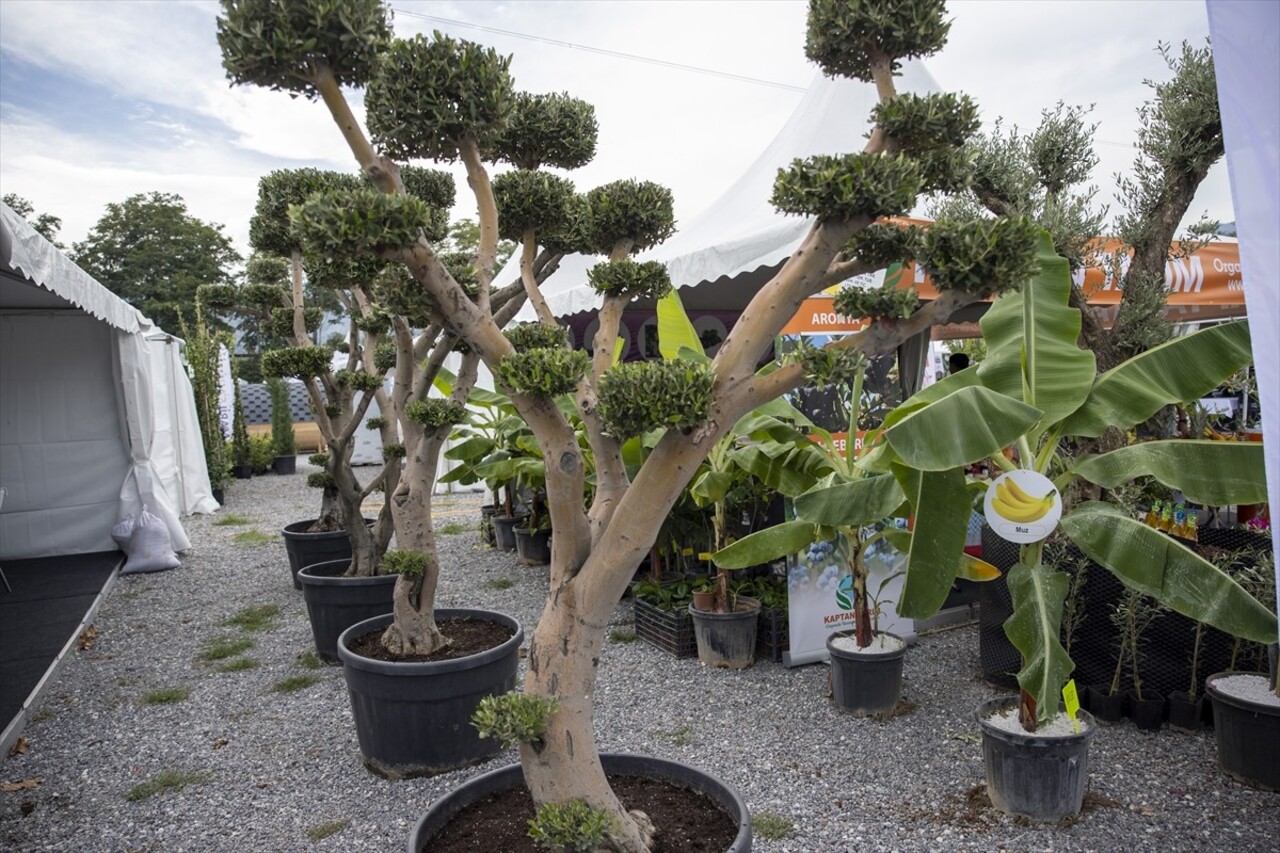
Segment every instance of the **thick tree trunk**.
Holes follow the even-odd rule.
[[[395,522],[398,549],[422,554],[427,560],[422,577],[402,576],[397,580],[393,594],[393,621],[381,637],[386,650],[396,655],[430,654],[449,643],[437,627],[434,616],[435,597],[439,574],[439,560],[431,518],[430,490],[434,483],[434,471],[430,477],[417,470],[421,466],[413,461],[402,480],[409,488],[402,487],[390,501]]]

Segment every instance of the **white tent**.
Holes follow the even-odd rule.
[[[848,79],[831,79],[819,74],[776,137],[738,180],[722,196],[666,242],[639,256],[638,260],[656,260],[665,262],[675,287],[686,288],[759,271],[763,273],[782,263],[798,246],[811,224],[811,219],[778,213],[769,202],[778,169],[788,166],[794,159],[824,154],[843,154],[862,149],[869,128],[871,112],[878,99],[874,85]],[[603,258],[574,255],[562,259],[559,269],[542,288],[554,316],[563,317],[599,308],[599,297],[587,283],[586,270]],[[897,85],[900,92],[927,93],[941,91],[922,63],[911,61],[904,63]],[[519,277],[518,251],[495,279],[503,284]],[[755,292],[746,281],[737,281],[731,291],[739,302]],[[532,307],[526,304],[517,319],[537,319]],[[742,307],[721,301],[722,293],[711,297],[718,307]],[[690,298],[682,293],[688,307]]]
[[[208,479],[191,386],[180,359],[181,340],[169,336],[75,265],[7,206],[0,203],[0,485],[8,491],[0,515],[0,557],[9,559],[114,550],[111,526],[144,506],[167,523],[176,551],[190,547],[178,515],[217,510]]]

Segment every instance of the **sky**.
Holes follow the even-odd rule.
[[[223,226],[241,253],[248,254],[248,226],[261,176],[275,169],[306,166],[353,171],[356,165],[324,106],[254,87],[229,87],[216,43],[217,3],[200,0],[0,0],[0,191],[26,197],[39,212],[63,218],[62,242],[81,241],[112,202],[152,191],[181,194],[193,216]],[[783,127],[818,71],[803,55],[806,3],[801,0],[556,0],[433,2],[391,0],[397,36],[438,30],[510,53],[517,89],[535,92],[565,91],[594,105],[601,129],[596,160],[571,175],[580,191],[624,177],[655,181],[673,189],[677,221],[688,221],[721,195]],[[1093,176],[1101,200],[1114,201],[1115,173],[1130,173],[1139,106],[1154,93],[1143,81],[1169,78],[1157,43],[1204,45],[1209,30],[1203,0],[952,0],[950,42],[925,65],[944,90],[966,92],[978,103],[986,130],[995,119],[1030,130],[1053,104],[1092,105],[1100,163]],[[1234,220],[1225,165],[1219,163],[1202,186],[1187,218]],[[461,179],[454,217],[475,216],[473,201]],[[361,117],[361,92],[348,93]]]

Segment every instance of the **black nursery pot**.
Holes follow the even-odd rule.
[[[1132,690],[1126,694],[1128,710],[1128,715],[1138,728],[1148,731],[1157,731],[1163,726],[1165,702],[1163,694],[1151,689],[1143,690],[1143,698],[1139,700]]]
[[[1204,710],[1204,696],[1200,695],[1194,700],[1190,699],[1189,694],[1183,691],[1174,691],[1169,694],[1167,701],[1167,708],[1168,722],[1171,729],[1191,732],[1198,731],[1202,726]]]
[[[528,516],[524,514],[514,516],[494,515],[492,519],[497,549],[505,551],[515,551],[517,546],[514,528],[519,525],[523,525]]]
[[[483,543],[490,546],[495,546],[496,542],[493,521],[497,508],[496,504],[485,504],[480,507],[481,515],[481,524],[480,529]]]
[[[316,522],[315,518],[286,525],[282,531],[294,589],[302,589],[301,584],[297,577],[299,570],[307,566],[341,559],[350,560],[353,554],[352,545],[346,530],[312,533],[306,531]],[[370,526],[375,520],[366,517],[365,523]]]
[[[231,467],[232,476],[236,479],[251,479],[253,472],[253,465],[235,465]]]
[[[551,530],[534,531],[522,526],[516,526],[514,532],[518,561],[525,565],[545,565],[550,563],[551,557]]]
[[[737,791],[712,774],[675,761],[641,755],[623,754],[600,754],[605,774],[638,776],[656,779],[703,793],[720,806],[738,825],[737,835],[726,853],[751,853],[753,839],[749,810]],[[418,822],[408,842],[407,853],[426,853],[431,850],[433,840],[466,807],[493,794],[509,791],[524,785],[522,767],[517,764],[499,768],[472,779],[439,798]]]
[[[349,560],[342,559],[308,566],[300,570],[298,577],[302,584],[304,599],[307,605],[316,651],[321,658],[330,663],[340,663],[337,648],[338,637],[351,625],[373,617],[392,613],[394,589],[398,574],[389,574],[366,577],[343,577],[350,564]]]
[[[274,457],[273,462],[273,469],[276,474],[283,475],[290,475],[296,473],[296,466],[297,458],[293,455],[283,455]]]
[[[1123,693],[1109,694],[1109,685],[1089,685],[1086,689],[1089,711],[1096,720],[1101,723],[1112,724],[1120,722],[1123,716],[1124,697]]]

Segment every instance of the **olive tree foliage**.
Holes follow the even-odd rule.
[[[1092,143],[1099,125],[1087,122],[1091,108],[1059,104],[1043,112],[1040,126],[1028,133],[996,124],[989,134],[977,136],[969,147],[975,173],[970,192],[932,201],[928,213],[936,219],[963,219],[986,215],[1026,215],[1051,234],[1056,251],[1077,268],[1099,265],[1116,278],[1123,294],[1112,329],[1103,329],[1093,312],[1085,311],[1081,343],[1098,354],[1098,370],[1106,370],[1169,339],[1172,330],[1164,318],[1166,295],[1164,269],[1170,257],[1170,246],[1202,180],[1224,152],[1211,49],[1207,46],[1198,49],[1184,43],[1178,52],[1163,44],[1158,47],[1172,75],[1163,82],[1146,81],[1154,96],[1140,107],[1135,159],[1130,175],[1115,175],[1121,212],[1115,221],[1115,235],[1123,245],[1119,255],[1101,253],[1097,242],[1105,226],[1108,210],[1095,202],[1096,187],[1085,184],[1098,162]],[[1200,234],[1212,233],[1217,223],[1202,222],[1184,236],[1184,253]],[[1084,299],[1077,286],[1072,305],[1084,308]]]
[[[285,88],[323,99],[365,176],[389,199],[331,194],[294,209],[293,223],[309,244],[334,254],[372,251],[407,270],[403,283],[418,291],[442,329],[498,375],[543,450],[553,537],[550,594],[530,646],[524,692],[552,707],[541,735],[520,747],[526,781],[538,805],[581,800],[610,817],[601,847],[621,851],[649,851],[655,828],[645,815],[624,810],[606,782],[594,744],[591,701],[608,618],[684,487],[710,450],[743,414],[806,381],[799,361],[757,375],[756,364],[805,298],[858,273],[879,269],[889,249],[910,248],[943,291],[937,300],[877,321],[839,345],[868,355],[882,353],[986,294],[1018,287],[1035,265],[1031,225],[1022,218],[944,228],[933,237],[887,228],[865,243],[854,238],[880,218],[906,215],[921,193],[964,187],[969,177],[961,146],[976,128],[976,110],[966,97],[898,95],[893,70],[903,58],[933,54],[945,42],[947,27],[942,0],[813,0],[805,51],[828,72],[874,82],[880,99],[875,128],[863,152],[798,160],[779,172],[772,199],[779,210],[814,218],[802,245],[751,302],[713,360],[706,365],[613,365],[622,308],[639,293],[654,294],[671,285],[659,269],[631,261],[631,255],[663,240],[675,230],[670,192],[647,181],[620,180],[581,194],[539,170],[575,152],[560,144],[562,121],[585,127],[584,109],[553,99],[522,99],[514,90],[507,59],[479,45],[440,36],[388,42],[385,8],[374,0],[296,0],[287,12],[264,0],[224,0],[218,35],[231,80]],[[591,277],[602,297],[592,358],[569,357],[552,336],[514,356],[492,281],[497,240],[520,230],[523,263],[581,247],[609,258]],[[480,228],[473,283],[458,280],[425,231],[427,222],[406,199],[399,160],[460,160],[466,169]],[[594,459],[595,489],[584,507],[587,467],[574,428],[551,394],[570,388]],[[630,477],[621,452],[627,435],[658,430],[659,439],[644,464]],[[504,148],[503,135],[525,108],[545,110],[530,126],[544,129]],[[341,86],[366,84],[367,138],[347,105]],[[520,285],[545,324],[553,323],[538,292],[539,278],[522,272]],[[517,177],[490,180],[486,159],[518,163]],[[405,500],[425,472],[406,470],[392,504]],[[275,34],[294,25],[294,16],[312,21],[291,43]],[[423,599],[435,585],[428,564],[418,588]],[[433,544],[424,536],[411,549]]]

